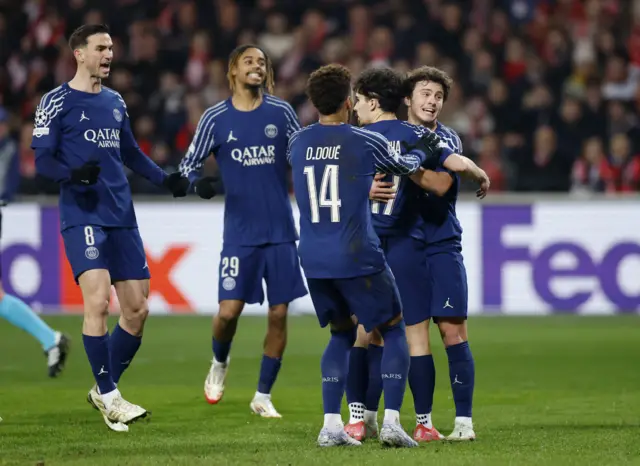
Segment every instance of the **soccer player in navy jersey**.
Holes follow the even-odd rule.
[[[84,305],[83,342],[96,383],[88,395],[88,401],[101,412],[106,423],[113,431],[126,432],[129,424],[148,415],[146,410],[125,400],[117,387],[120,377],[130,364],[140,346],[144,324],[148,314],[149,272],[142,241],[138,229],[129,185],[123,166],[172,192],[174,197],[186,196],[189,181],[178,173],[168,175],[141,151],[133,135],[125,103],[118,93],[102,85],[102,80],[109,76],[113,53],[113,42],[105,25],[85,25],[75,30],[68,41],[78,65],[74,79],[43,95],[36,112],[32,146],[35,150],[37,173],[60,183],[60,225],[67,257],[83,295]],[[110,336],[107,328],[108,306],[112,284],[116,290],[121,310],[119,322]]]
[[[312,73],[307,84],[307,94],[320,115],[319,122],[294,133],[289,144],[288,158],[292,167],[294,190],[301,214],[299,253],[319,322],[323,328],[330,324],[331,336],[321,361],[324,425],[318,437],[319,446],[358,445],[362,444],[346,434],[340,413],[340,407],[345,388],[349,353],[356,337],[356,328],[350,316],[354,315],[368,333],[377,328],[385,340],[381,363],[381,375],[385,397],[385,414],[379,440],[385,445],[412,447],[418,445],[402,429],[399,418],[409,367],[409,357],[400,300],[393,276],[387,264],[372,224],[368,195],[375,171],[403,176],[416,172],[422,163],[431,163],[438,153],[436,136],[430,132],[416,142],[414,150],[402,157],[392,149],[384,136],[348,124],[352,107],[350,71],[340,65],[327,65]]]
[[[425,284],[430,281],[426,263],[426,250],[420,207],[423,189],[440,196],[446,193],[450,186],[434,170],[422,170],[408,177],[395,176],[378,179],[376,183],[383,186],[382,196],[387,199],[372,201],[373,224],[376,232],[380,238],[387,261],[396,279],[402,303],[411,360],[409,382],[414,398],[414,404],[420,406],[425,393],[433,392],[433,387],[423,386],[420,372],[424,371],[423,357],[427,352],[422,340],[419,325],[425,318],[429,296],[425,291]],[[367,129],[384,135],[396,150],[401,150],[402,142],[412,145],[427,129],[397,119],[396,113],[404,99],[404,84],[402,75],[389,68],[373,68],[361,73],[355,84],[356,101],[354,109],[360,123]],[[376,435],[377,429],[376,412],[381,391],[379,361],[381,339],[373,332],[375,340],[366,351],[368,340],[366,333],[359,329],[359,337],[350,355],[350,369],[347,387],[347,395],[351,417],[345,429],[350,435],[358,440]],[[437,440],[444,438],[424,416],[418,416],[414,437],[417,442]],[[458,156],[447,152],[442,154],[437,164],[457,170],[463,169],[466,165]]]
[[[416,408],[418,422],[425,420],[425,426],[431,425],[430,412],[432,403],[435,374],[429,340],[429,323],[430,317],[438,327],[448,357],[450,381],[456,410],[454,428],[447,440],[475,440],[475,434],[472,422],[472,404],[475,375],[474,362],[467,338],[467,310],[468,298],[466,269],[463,261],[461,239],[462,229],[456,215],[456,204],[460,182],[459,173],[474,178],[479,184],[478,197],[484,197],[490,186],[490,181],[484,172],[462,154],[462,143],[456,132],[438,121],[438,117],[451,90],[452,80],[445,72],[436,68],[424,66],[410,72],[406,80],[406,95],[405,102],[408,107],[409,123],[421,125],[436,133],[441,139],[442,157],[451,158],[460,170],[454,171],[445,165],[436,168],[436,174],[447,188],[443,196],[424,195],[421,201],[422,227],[426,244],[426,259],[429,272],[430,305],[415,327],[416,339],[426,352],[420,359],[412,359],[412,367],[421,368],[416,374],[418,384],[432,388]]]
[[[290,302],[307,294],[300,268],[296,245],[297,238],[288,191],[288,166],[285,156],[289,138],[300,127],[296,114],[288,103],[272,95],[274,82],[272,65],[267,55],[255,45],[242,45],[231,53],[227,75],[233,96],[206,110],[199,121],[192,143],[180,166],[181,171],[192,181],[196,194],[207,200],[216,195],[211,177],[200,177],[199,173],[207,157],[213,152],[220,170],[225,189],[224,235],[219,270],[219,311],[213,319],[213,360],[204,385],[205,399],[211,404],[217,404],[223,396],[231,346],[236,330],[239,317],[246,303],[260,303],[264,301],[263,280],[267,282],[268,324],[257,390],[250,404],[251,411],[263,417],[281,418],[271,399],[271,391],[280,369],[287,338],[287,311]]]

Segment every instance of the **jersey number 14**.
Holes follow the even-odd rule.
[[[307,185],[308,189],[311,213],[311,223],[320,223],[320,207],[330,208],[331,222],[336,223],[340,222],[340,213],[341,201],[339,197],[339,188],[338,177],[339,165],[325,165],[323,173],[319,192],[318,193],[314,166],[304,166],[304,173],[307,178]]]

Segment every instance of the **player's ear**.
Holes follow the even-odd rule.
[[[405,105],[408,107],[412,106],[411,105],[411,99],[409,97],[405,97],[404,100]]]

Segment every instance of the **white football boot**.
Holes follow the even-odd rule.
[[[465,417],[456,417],[453,430],[451,434],[445,440],[452,441],[471,441],[475,440],[476,436],[473,428],[473,424],[471,418]]]
[[[275,408],[271,400],[271,394],[264,394],[256,392],[253,399],[250,404],[250,408],[252,412],[261,416],[265,418],[282,418]]]
[[[139,406],[124,400],[120,392],[116,393],[109,406],[107,406],[98,390],[97,385],[94,385],[88,393],[87,400],[94,408],[100,411],[107,426],[112,430],[119,432],[128,432],[128,425],[133,423],[150,415],[151,413]]]
[[[208,374],[205,380],[204,387],[204,393],[206,401],[210,404],[216,404],[221,401],[224,393],[225,381],[227,375],[229,362],[230,362],[230,357],[228,357],[225,363],[218,362],[214,357]]]

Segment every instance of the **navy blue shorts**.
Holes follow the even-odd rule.
[[[467,276],[462,255],[458,252],[447,251],[427,255],[427,262],[430,274],[431,316],[436,323],[439,317],[462,318],[467,318],[468,306],[468,297]]]
[[[70,227],[62,232],[66,255],[72,269],[77,284],[80,275],[88,270],[97,269],[108,269],[112,282],[131,280],[140,280],[149,279],[150,275],[143,244],[138,228],[103,227],[91,225]]]
[[[402,304],[391,269],[387,268],[380,272],[372,275],[343,279],[307,279],[310,294],[321,327],[325,327],[331,322],[339,322],[347,320],[353,315],[357,317],[358,323],[363,325],[366,331],[369,332],[400,314],[402,310]]]
[[[288,303],[307,294],[301,271],[295,242],[255,246],[223,245],[219,270],[219,301],[228,300],[239,300],[249,304],[264,303],[263,279],[266,283],[268,304],[271,306]]]
[[[389,266],[395,278],[402,304],[404,319],[407,325],[414,325],[430,319],[431,293],[430,278],[426,254],[426,244],[412,237],[392,236],[381,236],[380,240]]]

